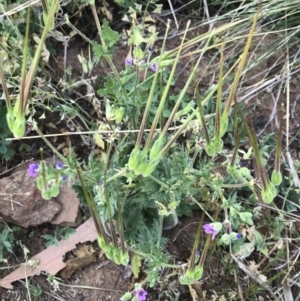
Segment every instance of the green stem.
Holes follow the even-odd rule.
[[[168,190],[171,188],[166,184],[154,177],[154,176],[151,175],[147,177],[149,177],[149,178],[153,180],[153,181],[157,183]]]
[[[139,133],[136,142],[135,146],[138,147],[140,146],[144,132],[150,109],[156,85],[159,72],[159,70],[157,70],[155,73],[150,90],[149,95],[141,124]],[[161,53],[162,53],[165,47],[166,39],[170,26],[169,22],[168,22],[163,42],[162,49]],[[158,69],[159,67],[161,63],[162,59],[162,54],[159,57],[158,65]],[[168,89],[168,83],[165,89]],[[150,131],[148,138],[149,140],[150,133],[151,133]],[[152,131],[153,126],[150,130]],[[157,118],[157,115],[154,117]],[[163,100],[160,101],[163,102]],[[146,148],[147,150],[147,145]]]
[[[127,168],[124,168],[122,169],[116,174],[112,176],[106,180],[107,183],[111,181],[116,179],[116,178],[124,175],[128,172]]]
[[[186,28],[183,36],[179,50],[178,50],[176,58],[173,67],[169,76],[168,81],[164,89],[164,91],[158,108],[153,122],[151,128],[151,130],[149,134],[145,145],[145,149],[149,149],[157,124],[161,116],[165,102],[167,98],[172,81],[174,77],[176,68],[178,63],[180,54],[184,43],[185,39],[190,23],[191,22],[187,22]],[[171,119],[171,115],[165,127],[169,128],[170,119],[172,120],[173,118]],[[183,94],[181,91],[180,97],[184,98],[183,97]],[[165,135],[165,132],[163,132],[162,135]],[[174,111],[173,109],[172,114]]]

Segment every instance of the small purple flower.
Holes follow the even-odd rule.
[[[67,178],[66,174],[65,176],[64,174],[61,179],[63,180],[61,181],[65,181]]]
[[[125,60],[125,65],[128,66],[132,65],[133,63],[133,59],[131,57],[127,57]]]
[[[59,170],[61,170],[63,166],[63,163],[60,161],[58,161],[56,165],[56,169]]]
[[[29,164],[27,171],[28,175],[30,176],[28,177],[34,178],[38,175],[39,167],[39,165],[35,163],[31,163],[32,164]]]
[[[98,180],[98,185],[101,186],[103,185],[103,182],[100,180]]]
[[[218,222],[214,222],[216,223],[212,223],[203,225],[204,232],[207,234],[212,234],[212,240],[214,240],[216,236],[220,231],[222,228],[222,224]]]
[[[242,238],[242,236],[239,232],[238,234],[237,232],[236,237],[238,239]]]
[[[146,299],[147,293],[148,295],[147,291],[142,288],[139,288],[135,290],[135,294],[139,301],[145,301]]]
[[[153,47],[149,46],[147,50],[149,51],[147,52],[152,52],[153,51]]]
[[[151,70],[154,72],[156,72],[158,68],[158,62],[156,62],[151,65]]]

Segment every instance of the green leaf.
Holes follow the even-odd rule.
[[[46,248],[48,248],[53,245],[53,241],[49,241],[47,242],[46,242],[45,246],[46,244]]]
[[[42,235],[43,238],[47,240],[53,240],[53,236],[49,234],[44,234],[46,235]]]
[[[256,230],[254,230],[255,239],[256,245],[257,247],[261,247],[263,243],[263,238],[261,234]]]
[[[65,232],[64,236],[61,237],[64,239],[68,239],[70,235],[74,234],[75,232],[76,234],[76,230],[72,228],[67,227],[65,228]]]
[[[109,26],[109,23],[104,17],[103,22],[102,29],[101,33],[102,37],[107,45],[109,47],[107,48],[112,48],[120,38],[120,35],[116,32],[112,30]]]
[[[59,247],[59,242],[55,237],[53,241],[53,242],[56,247]]]
[[[253,215],[249,212],[240,212],[239,214],[241,221],[246,223],[250,225],[253,225],[252,216]]]
[[[11,246],[12,247],[11,243],[7,241],[4,241],[3,244],[7,251],[12,252]]]
[[[242,260],[243,259],[244,259],[251,255],[251,254],[254,250],[255,249],[253,243],[244,243],[240,248],[238,252],[234,253],[235,256]]]
[[[194,271],[194,279],[196,280],[200,280],[202,278],[203,272],[203,266],[196,266],[195,270]]]
[[[95,63],[98,63],[101,59],[104,56],[105,52],[102,46],[95,42],[92,43],[93,55],[93,59]]]
[[[120,301],[128,301],[132,298],[132,294],[129,292],[125,293],[120,299]]]
[[[135,254],[134,255],[131,262],[132,264],[132,270],[135,278],[138,278],[140,270],[141,264],[141,259],[139,255]]]
[[[0,144],[0,152],[1,154],[5,154],[7,150],[7,148],[5,144]]]

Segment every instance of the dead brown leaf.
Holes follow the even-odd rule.
[[[30,277],[40,273],[42,270],[49,274],[54,275],[58,273],[61,270],[66,267],[66,263],[62,261],[63,256],[69,251],[75,249],[77,244],[86,242],[87,240],[92,242],[97,239],[97,234],[92,217],[83,224],[76,229],[76,233],[70,236],[69,239],[60,241],[59,247],[52,246],[44,250],[38,254],[29,259],[33,261],[37,260],[39,263],[36,267],[32,268],[28,266],[23,265],[18,268],[7,276],[0,280],[0,287],[9,289],[13,289],[12,282],[25,278],[25,268],[27,277]]]
[[[190,285],[189,284],[189,289],[191,296],[193,300],[194,301],[205,301],[205,298],[203,293],[202,286],[203,283],[201,281],[197,281]]]
[[[66,266],[60,273],[61,278],[65,280],[71,278],[72,274],[77,270],[90,264],[97,261],[96,260],[97,254],[95,250],[92,245],[86,243],[84,244],[78,244],[75,249],[68,253],[68,258],[65,262]]]

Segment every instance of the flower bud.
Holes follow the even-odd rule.
[[[133,55],[136,60],[141,60],[143,58],[144,54],[142,50],[139,46],[135,46],[137,47],[134,47],[133,51]]]
[[[203,266],[196,266],[194,270],[194,281],[197,281],[201,279],[203,274]]]
[[[120,261],[122,265],[127,265],[129,261],[129,256],[128,252],[124,252],[126,253],[121,253],[120,256]]]
[[[216,154],[214,150],[213,144],[210,142],[211,143],[207,143],[205,146],[205,150],[208,155],[213,157]]]
[[[241,174],[244,178],[249,179],[251,178],[251,174],[249,169],[246,167],[242,167],[241,166],[240,171]]]
[[[52,197],[57,197],[59,193],[59,185],[57,184],[58,185],[54,185],[49,189],[51,196]]]
[[[154,160],[158,159],[160,160],[162,156],[161,155],[159,156],[160,153],[164,145],[164,140],[166,140],[162,137],[159,137],[155,142],[151,148],[149,156],[150,160]]]
[[[147,163],[149,164],[147,164],[142,172],[142,176],[144,177],[148,177],[149,176],[153,173],[160,161],[159,159],[155,160],[152,160]]]
[[[16,118],[15,121],[14,125],[13,132],[15,138],[22,138],[24,136],[26,128],[26,120],[24,115]]]
[[[220,129],[220,137],[221,137],[226,133],[228,126],[228,113],[224,112],[221,118]]]
[[[231,241],[230,235],[226,233],[222,235],[221,240],[225,245],[229,245]]]
[[[123,107],[119,107],[114,110],[115,119],[117,124],[121,122],[123,118],[125,112],[125,108]]]
[[[236,167],[237,166],[233,165],[229,164],[227,167],[227,171],[231,176],[234,179],[238,179],[239,173],[239,172]]]
[[[136,168],[135,168],[134,172],[136,176],[141,175],[146,168],[147,168],[148,164],[149,164],[147,159],[142,160],[144,161],[140,161],[140,162]]]
[[[271,178],[271,182],[276,186],[280,185],[282,181],[282,175],[280,171],[273,170]]]
[[[43,199],[48,200],[50,200],[52,196],[51,195],[51,191],[49,190],[44,190],[43,189],[42,194]]]
[[[213,141],[213,145],[215,153],[218,153],[222,151],[223,147],[223,140],[219,137],[214,137]]]
[[[128,164],[128,168],[133,171],[135,170],[140,162],[141,156],[141,152],[138,148],[134,148],[131,153],[129,159]]]
[[[125,293],[119,300],[120,301],[128,301],[132,298],[132,294],[129,292]]]
[[[274,201],[274,196],[271,190],[267,189],[265,190],[263,189],[261,193],[262,198],[264,202],[268,204],[272,203],[273,199]]]

